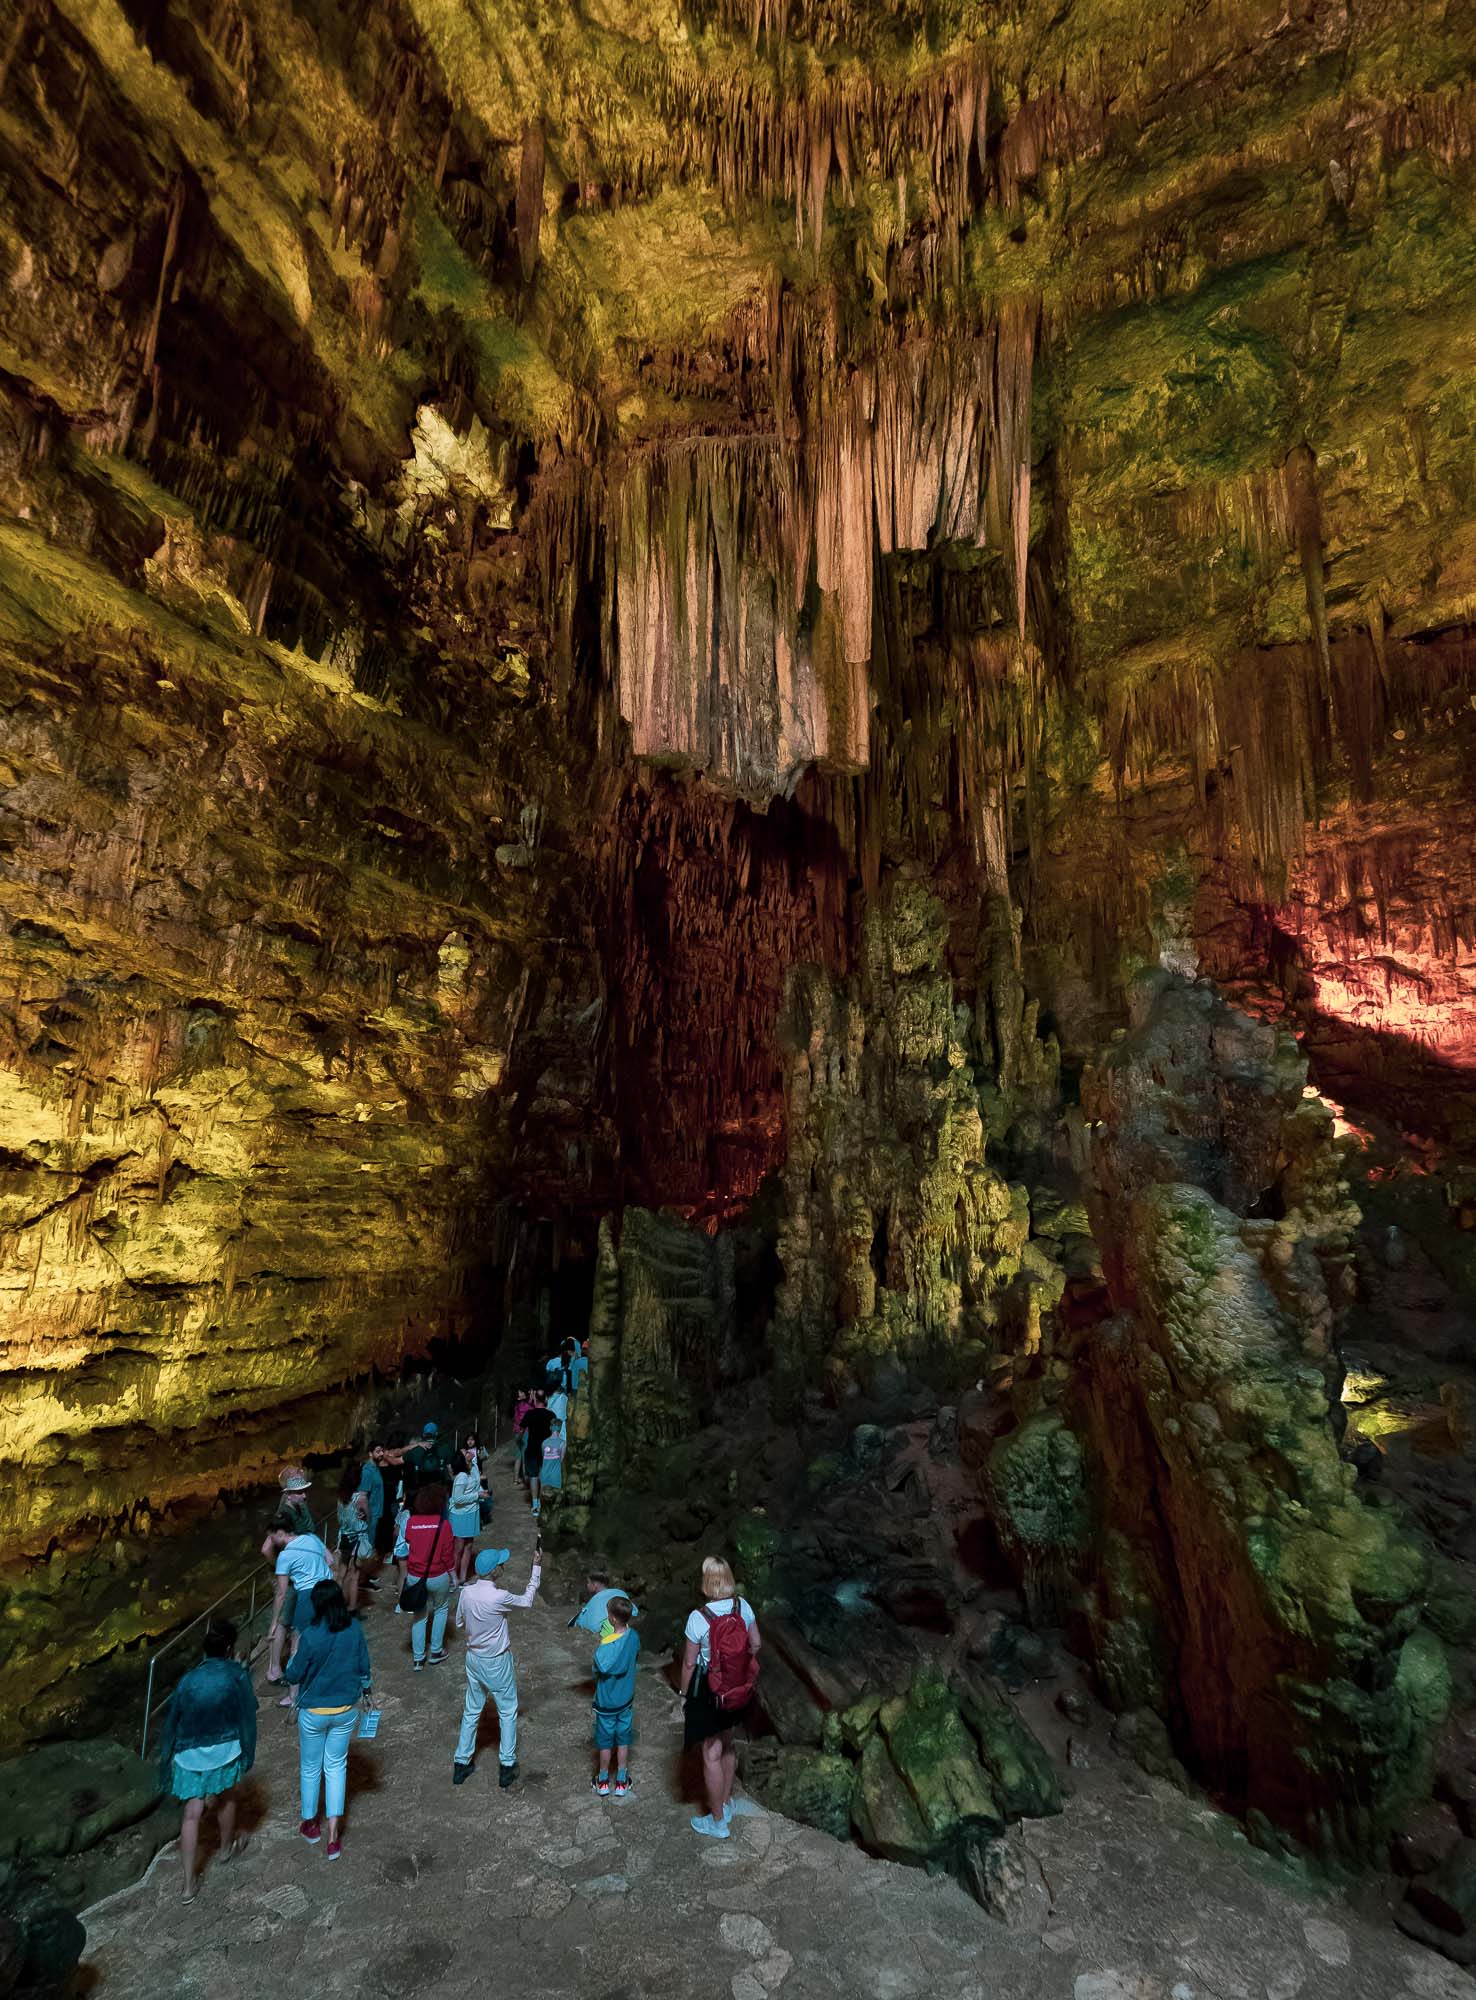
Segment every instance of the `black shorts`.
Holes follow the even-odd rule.
[[[749,1705],[733,1710],[726,1710],[719,1707],[710,1690],[706,1673],[699,1671],[684,1705],[684,1746],[689,1749],[745,1721]]]

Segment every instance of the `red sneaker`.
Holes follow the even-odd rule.
[[[319,1821],[315,1818],[301,1821],[299,1831],[302,1837],[311,1844],[317,1844],[321,1839],[321,1829]]]
[[[341,1859],[342,1851],[341,1841],[337,1839],[329,1839],[326,1848],[326,1860],[332,1862]]]

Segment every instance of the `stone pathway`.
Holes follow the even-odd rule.
[[[566,1630],[574,1599],[550,1568],[546,1601],[513,1619],[522,1701],[519,1787],[499,1793],[490,1704],[474,1777],[453,1789],[450,1760],[463,1695],[459,1640],[444,1667],[411,1675],[408,1619],[394,1616],[387,1589],[365,1621],[384,1718],[377,1741],[353,1748],[343,1862],[331,1865],[297,1836],[295,1732],[267,1705],[246,1814],[253,1845],[235,1867],[208,1866],[197,1902],[181,1904],[177,1853],[165,1851],[146,1880],[87,1913],[89,1992],[110,2000],[359,1994],[366,2000],[462,2000],[481,1990],[536,2000],[673,1996],[673,2000],[934,2000],[1476,2000],[1476,1982],[1248,1847],[1225,1820],[1167,1786],[1142,1780],[1135,1796],[1114,1771],[1071,1772],[1076,1793],[1063,1816],[1024,1829],[1037,1885],[1034,1915],[1015,1930],[989,1919],[953,1881],[869,1859],[856,1849],[772,1815],[741,1821],[728,1844],[701,1841],[688,1830],[675,1696],[661,1679],[652,1634],[637,1697],[637,1791],[626,1801],[599,1801],[589,1788],[587,1640]],[[513,1583],[525,1580],[533,1536],[504,1456],[496,1470],[497,1528],[514,1547]]]

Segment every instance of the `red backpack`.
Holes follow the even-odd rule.
[[[701,1608],[709,1627],[709,1662],[707,1672],[708,1687],[719,1710],[732,1712],[745,1708],[753,1693],[759,1676],[758,1660],[749,1648],[748,1629],[734,1597],[732,1611],[717,1615],[705,1606]]]

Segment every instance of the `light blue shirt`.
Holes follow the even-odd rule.
[[[570,1622],[571,1628],[577,1627],[598,1635],[607,1615],[607,1606],[612,1598],[630,1595],[616,1586],[596,1591]],[[639,1616],[638,1608],[632,1598],[632,1620]]]

